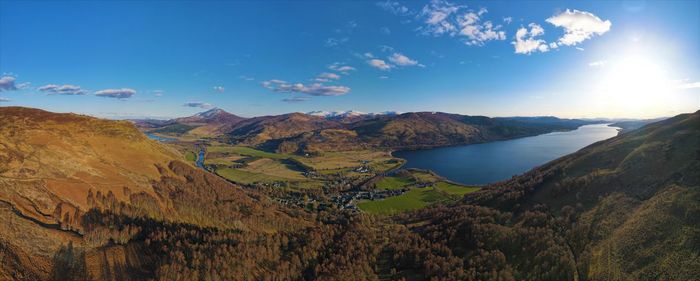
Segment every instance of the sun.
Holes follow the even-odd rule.
[[[667,76],[667,71],[657,62],[647,56],[628,56],[608,62],[605,66],[596,92],[598,103],[616,116],[639,116],[652,115],[663,110],[673,89],[673,83]]]

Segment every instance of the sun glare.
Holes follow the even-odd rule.
[[[597,99],[601,106],[606,108],[610,112],[620,116],[637,116],[652,115],[661,111],[664,107],[668,97],[674,89],[672,80],[669,79],[665,70],[656,62],[647,57],[639,56],[630,56],[612,62],[608,65],[606,65],[602,75],[597,93]]]

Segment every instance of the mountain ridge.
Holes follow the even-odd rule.
[[[474,116],[436,112],[410,112],[398,114],[366,114],[353,111],[329,112],[293,113],[278,115],[263,116],[217,123],[215,129],[210,125],[201,126],[190,120],[199,120],[201,115],[176,119],[166,122],[161,126],[139,126],[142,130],[150,132],[180,135],[204,136],[212,138],[218,138],[226,142],[241,143],[272,151],[302,153],[334,150],[350,150],[370,147],[392,149],[411,149],[474,143],[528,136],[560,130],[573,130],[579,126],[599,122],[576,119],[562,119],[554,117],[522,117],[514,118]],[[224,114],[224,110],[216,109],[217,113]]]

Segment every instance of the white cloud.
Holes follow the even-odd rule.
[[[222,86],[214,86],[213,88],[216,92],[221,93],[225,92],[225,88]]]
[[[6,98],[0,97],[0,102],[10,102],[11,100]]]
[[[694,82],[692,83],[685,83],[678,86],[679,89],[693,89],[700,88],[700,82]]]
[[[340,63],[336,62],[328,66],[328,69],[336,71],[346,75],[349,74],[350,70],[351,71],[357,70],[355,68],[350,66],[344,65]]]
[[[364,57],[369,58],[374,58],[374,55],[372,53],[368,52],[367,52],[363,54]]]
[[[379,29],[381,33],[388,35],[392,34],[391,33],[391,30],[387,27],[382,27]]]
[[[528,54],[539,51],[540,52],[545,52],[549,51],[550,47],[544,40],[535,38],[536,37],[544,34],[544,29],[540,26],[534,23],[529,23],[530,31],[526,27],[522,27],[518,29],[515,36],[515,41],[511,43],[514,45],[516,54]]]
[[[470,45],[480,46],[491,40],[506,40],[506,34],[501,25],[494,25],[491,20],[482,21],[482,17],[489,11],[484,7],[476,11],[471,10],[461,14],[459,10],[466,7],[453,4],[443,0],[434,0],[424,7],[421,14],[425,19],[426,25],[418,28],[419,32],[426,35],[440,36],[446,34],[453,37],[459,37],[465,44]],[[510,22],[513,18],[503,19]]]
[[[512,22],[513,18],[511,17],[504,17],[503,20],[504,23],[509,24]]]
[[[402,54],[398,53],[394,53],[387,59],[393,63],[400,66],[413,66],[418,64],[418,61],[411,59],[408,57]]]
[[[378,59],[372,59],[368,61],[368,64],[378,69],[386,71],[391,69],[392,67],[391,65],[386,63],[384,60]]]
[[[588,65],[591,67],[604,67],[607,63],[607,61],[603,60],[599,61],[590,62]]]
[[[38,90],[44,92],[48,92],[49,94],[68,95],[84,95],[88,93],[79,86],[67,84],[63,85],[50,84],[39,87]]]
[[[381,8],[387,11],[396,15],[400,15],[403,16],[412,14],[412,12],[406,6],[402,5],[397,1],[396,1],[386,0],[388,1],[380,2],[375,3]]]
[[[17,89],[21,90],[30,88],[31,84],[30,82],[23,82],[25,83],[21,83],[16,85]]]
[[[460,35],[466,36],[465,44],[481,46],[486,42],[492,40],[505,40],[506,38],[505,32],[501,30],[502,26],[497,24],[495,27],[491,21],[487,21],[482,24],[480,22],[480,16],[487,12],[483,8],[479,13],[469,12],[458,18],[457,20],[460,27]]]
[[[182,105],[185,107],[191,107],[205,109],[209,109],[213,107],[211,104],[202,102],[189,102]]]
[[[281,80],[274,79],[262,82],[261,85],[266,88],[275,92],[286,93],[302,93],[314,96],[337,96],[344,95],[350,92],[351,88],[344,86],[328,86],[321,83],[315,83],[308,85],[300,83],[289,83],[285,81]]]
[[[317,77],[326,79],[339,80],[341,78],[340,76],[334,73],[329,73],[326,72],[322,73]]]
[[[152,91],[153,93],[156,97],[160,97],[164,95],[165,91],[163,90],[154,90]]]
[[[378,79],[388,79],[391,77],[383,75],[378,77],[380,78]]]
[[[421,32],[426,35],[439,36],[445,34],[449,34],[453,35],[457,29],[454,23],[450,20],[450,16],[458,11],[461,7],[443,0],[432,0],[431,3],[423,7],[421,14],[425,19],[426,26],[421,28]]]
[[[5,91],[9,91],[16,90],[18,89],[15,84],[15,77],[9,76],[4,76],[0,77],[0,92]]]
[[[564,28],[565,34],[557,40],[558,45],[564,45],[569,46],[578,44],[596,35],[601,35],[609,31],[612,23],[608,20],[603,21],[600,18],[593,14],[588,12],[575,10],[572,11],[568,9],[567,10],[559,14],[545,20],[555,26]]]
[[[252,81],[256,79],[253,77],[248,76],[244,75],[240,75],[239,78],[240,79],[247,81]]]
[[[119,89],[108,89],[102,90],[95,92],[95,95],[100,97],[115,98],[124,99],[132,97],[136,92],[135,90],[127,88],[123,88]]]

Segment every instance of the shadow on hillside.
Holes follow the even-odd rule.
[[[72,242],[69,242],[67,246],[62,246],[56,253],[53,258],[53,267],[51,271],[50,280],[58,281],[61,280],[73,280],[77,281],[90,280],[90,279],[85,262],[85,254],[81,250],[74,248]]]

